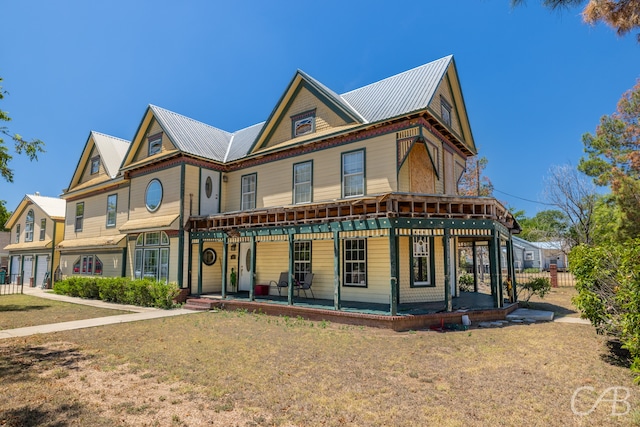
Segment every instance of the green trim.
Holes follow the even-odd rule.
[[[343,270],[344,274],[342,286],[352,288],[360,288],[364,289],[368,288],[369,277],[368,272],[368,238],[364,237],[356,237],[354,238],[346,238],[342,239],[342,248],[343,252],[342,261]],[[345,265],[347,260],[345,258],[346,251],[345,247],[344,247],[347,241],[354,241],[357,240],[363,240],[365,245],[364,249],[365,257],[364,261],[365,265],[365,286],[350,284],[346,284],[346,267]]]
[[[246,210],[255,209],[257,208],[257,193],[258,189],[257,172],[254,172],[249,174],[241,175],[240,192],[240,210],[242,211]],[[243,206],[244,193],[243,192],[243,181],[245,177],[253,176],[251,175],[255,176],[255,188],[254,193],[253,208],[248,209]]]
[[[203,272],[202,261],[203,244],[203,240],[199,240],[198,243],[198,266],[197,287],[197,294],[200,295],[202,294],[202,276]]]
[[[250,279],[250,283],[249,300],[254,302],[255,298],[255,278],[256,264],[256,241],[255,236],[252,236],[250,241],[251,259]]]
[[[315,122],[316,116],[317,108],[312,108],[314,109],[309,110],[289,116],[291,121],[291,139],[298,137],[295,134],[295,121],[301,120],[309,118],[313,118],[312,125],[312,130],[306,133],[299,136],[315,133],[316,131],[316,120]],[[296,120],[293,118],[296,117]]]
[[[451,228],[473,230],[494,230],[494,225],[496,224],[493,220],[451,219],[433,219],[425,218],[421,219],[417,218],[393,218],[389,220],[393,228],[406,228],[429,229]],[[483,236],[482,237],[487,238],[490,236]]]
[[[292,205],[299,205],[307,203],[313,203],[313,190],[314,166],[313,159],[310,160],[294,163],[292,167]],[[295,198],[296,194],[295,193],[295,170],[296,166],[305,164],[310,162],[311,166],[311,181],[310,185],[311,187],[310,202],[304,202],[296,203]]]
[[[199,166],[198,186],[198,215],[201,215],[202,211],[201,207],[202,193],[202,174],[203,168]]]
[[[182,163],[180,173],[180,203],[179,224],[178,247],[178,251],[177,280],[179,288],[183,288],[183,284],[184,280],[183,276],[184,242],[184,204],[185,182],[185,165],[186,164]]]
[[[56,238],[56,234],[57,222],[54,220],[52,220],[53,224],[52,246],[51,253],[51,263],[49,267],[49,276],[51,283],[51,287],[53,287],[54,281],[54,275],[53,277],[54,271],[55,256]]]
[[[223,172],[213,170],[218,173],[218,209],[216,213],[218,213],[223,212],[222,203],[223,198],[222,191],[223,176]]]
[[[398,266],[399,262],[398,245],[398,236],[395,235],[395,231],[389,234],[390,271],[390,315],[393,316],[397,315],[399,301],[400,297],[399,286],[399,270]]]
[[[289,259],[288,266],[288,287],[287,289],[288,305],[293,305],[293,283],[294,261],[294,237],[291,233],[288,237],[288,250],[289,254],[288,261]]]
[[[222,277],[221,296],[223,299],[226,298],[227,292],[227,284],[228,264],[227,260],[228,256],[228,243],[226,234],[223,238],[222,262]]]
[[[341,298],[340,275],[340,240],[338,231],[334,231],[333,234],[334,258],[334,310],[341,310]]]
[[[449,256],[450,254],[450,238],[449,229],[445,229],[443,237],[443,251],[444,255],[443,257],[444,277],[444,281],[445,307],[447,312],[451,312],[452,310],[451,280],[450,267],[451,260]]]
[[[128,245],[127,245],[123,248],[122,255],[122,262],[121,277],[126,277],[127,256],[128,250]]]
[[[414,281],[413,266],[413,239],[418,236],[412,234],[409,238],[409,261],[410,263],[409,268],[410,284],[410,288],[436,288],[435,261],[435,247],[434,249],[435,240],[433,236],[426,236],[429,246],[429,283],[416,285]]]
[[[341,170],[340,178],[341,186],[341,199],[348,199],[356,197],[361,197],[367,194],[366,169],[366,148],[361,148],[340,153],[341,165],[340,164]],[[345,196],[344,180],[344,156],[348,154],[356,153],[357,152],[363,152],[363,194],[350,196]]]

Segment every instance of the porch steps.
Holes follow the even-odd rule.
[[[200,311],[207,311],[212,309],[215,305],[215,301],[207,298],[188,298],[185,305],[183,307],[184,309]]]

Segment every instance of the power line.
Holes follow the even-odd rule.
[[[529,202],[548,206],[557,206],[556,204],[537,201],[532,200],[517,196],[498,190],[494,188],[493,187],[493,191],[518,199]]]

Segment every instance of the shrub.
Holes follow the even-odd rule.
[[[522,302],[527,303],[534,294],[541,298],[544,298],[551,289],[551,285],[549,279],[545,277],[538,277],[517,285],[517,299]]]
[[[174,306],[173,300],[179,294],[179,289],[175,283],[166,283],[150,279],[132,280],[120,277],[110,278],[102,278],[73,276],[55,283],[53,289],[55,293],[77,297],[103,300],[109,302],[161,308],[168,309]]]
[[[474,276],[470,274],[466,273],[463,273],[458,279],[459,286],[461,291],[466,292],[472,292],[474,289],[473,284],[474,286]]]

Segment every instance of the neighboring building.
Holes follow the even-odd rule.
[[[68,187],[62,196],[67,205],[64,240],[56,246],[61,254],[60,272],[63,278],[71,275],[126,276],[126,234],[119,230],[129,217],[129,181],[124,179],[119,167],[129,147],[129,142],[121,139],[96,132],[91,132],[84,147],[78,164]]]
[[[568,270],[568,259],[567,254],[568,250],[561,241],[541,242],[530,242],[515,236],[513,238],[514,264],[514,268],[518,271],[523,271],[527,269],[536,269],[539,271],[548,271],[552,264],[556,264],[559,271]]]
[[[520,228],[510,213],[494,198],[457,196],[457,186],[468,156],[477,154],[453,57],[449,56],[341,95],[301,71],[297,71],[266,121],[235,132],[227,132],[155,106],[148,107],[130,144],[92,131],[71,182],[63,197],[67,202],[67,230],[60,246],[63,274],[125,275],[131,277],[152,277],[177,283],[186,292],[228,294],[232,267],[238,275],[237,290],[254,296],[255,286],[275,280],[286,270],[301,281],[307,273],[313,273],[313,291],[316,297],[333,300],[336,308],[349,301],[389,304],[390,313],[395,313],[399,303],[442,301],[451,307],[451,298],[458,295],[456,254],[458,245],[487,246],[489,270],[496,307],[502,305],[503,250],[511,247],[511,234]],[[118,155],[108,156],[105,150],[112,145],[119,145]],[[293,304],[291,287],[287,298]],[[109,197],[117,196],[115,207]],[[278,295],[274,286],[269,293]]]
[[[3,248],[10,243],[10,232],[6,231],[0,231],[0,271],[4,269],[5,273],[8,271],[9,253]]]
[[[42,286],[45,281],[52,277],[55,269],[59,264],[59,254],[55,249],[56,244],[61,241],[64,234],[65,202],[58,198],[41,196],[37,193],[33,195],[26,195],[14,211],[5,225],[5,227],[11,230],[10,243],[3,249],[10,254],[9,273],[11,283],[20,283],[30,286]]]
[[[560,271],[564,271],[568,269],[568,258],[567,254],[569,250],[562,241],[552,241],[548,242],[534,242],[540,248],[542,255],[542,268],[548,271],[553,264],[557,265],[557,269]]]

